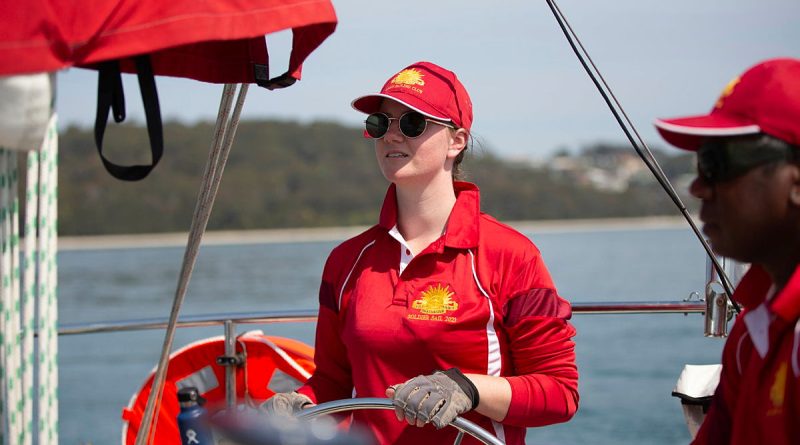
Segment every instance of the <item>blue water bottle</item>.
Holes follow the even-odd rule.
[[[180,432],[182,445],[214,445],[212,433],[208,423],[208,411],[202,406],[205,402],[195,387],[186,387],[178,390],[177,396],[180,406],[180,412],[177,419]]]

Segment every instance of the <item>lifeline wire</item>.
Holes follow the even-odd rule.
[[[546,0],[547,3],[573,51],[608,106],[630,143],[684,217],[707,253],[720,278],[728,298],[736,312],[740,313],[740,306],[731,298],[733,291],[730,282],[721,265],[689,214],[685,206],[665,175],[646,144],[641,137],[591,58],[554,0]],[[632,131],[638,140],[633,139]]]
[[[210,154],[206,166],[191,225],[189,236],[171,312],[160,359],[136,439],[135,445],[145,445],[155,430],[150,431],[156,407],[160,405],[168,363],[169,355],[173,340],[178,316],[194,266],[202,237],[207,225],[222,176],[238,125],[241,112],[249,84],[242,84],[232,118],[228,122],[228,118],[235,89],[235,84],[226,84],[223,91]]]

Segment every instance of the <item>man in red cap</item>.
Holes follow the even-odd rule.
[[[670,143],[680,148],[697,152],[698,175],[690,187],[690,193],[701,200],[700,219],[704,222],[703,230],[715,252],[752,265],[732,296],[745,307],[733,327],[723,352],[723,370],[711,407],[693,443],[700,444],[800,444],[800,110],[800,60],[783,58],[765,61],[752,67],[728,84],[708,115],[658,120],[654,123],[661,135]]]

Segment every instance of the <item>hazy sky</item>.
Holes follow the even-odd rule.
[[[595,141],[624,142],[624,136],[564,39],[544,0],[481,2],[458,0],[405,0],[397,3],[371,0],[333,0],[339,19],[337,31],[305,62],[302,80],[288,89],[274,92],[251,87],[244,110],[244,117],[275,117],[308,121],[322,118],[360,127],[364,117],[350,108],[349,101],[361,94],[377,91],[387,78],[410,63],[429,59],[456,72],[471,94],[475,110],[473,132],[488,149],[505,156],[543,157],[560,148],[574,149]],[[650,124],[654,118],[706,112],[728,81],[759,60],[781,56],[800,57],[800,0],[559,0],[560,7],[646,141],[654,146],[663,145]],[[187,122],[215,118],[222,87],[190,80],[157,78],[163,116]],[[74,68],[59,74],[57,104],[62,124],[93,125],[96,103],[96,72]],[[288,60],[288,34],[267,37],[275,76]],[[135,77],[126,75],[126,95],[129,116],[143,120]]]

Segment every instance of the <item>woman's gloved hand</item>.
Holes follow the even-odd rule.
[[[290,392],[286,393],[277,393],[263,403],[260,407],[261,410],[272,416],[292,417],[296,412],[314,405],[310,398],[302,394],[295,392]]]
[[[479,403],[479,395],[476,387],[458,368],[452,368],[445,371],[437,371],[431,375],[415,377],[402,384],[393,385],[387,389],[386,395],[392,398],[398,420],[404,420],[410,424],[420,427],[430,422],[438,429],[450,424],[456,417],[477,407]]]

